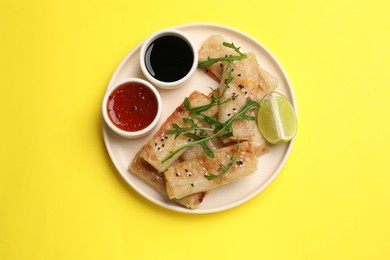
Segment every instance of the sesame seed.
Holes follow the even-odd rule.
[[[188,173],[188,169],[185,169],[185,172]]]
[[[240,73],[236,75],[240,77],[242,75]]]
[[[191,183],[191,186],[194,187],[194,185],[195,184]]]
[[[232,115],[230,114],[229,112],[227,115],[228,117]]]

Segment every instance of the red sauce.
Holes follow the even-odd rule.
[[[156,96],[149,88],[140,83],[130,82],[122,85],[112,92],[108,100],[107,107],[108,114],[113,124],[123,130],[132,132],[142,130],[152,123],[157,114],[157,109],[158,105]]]

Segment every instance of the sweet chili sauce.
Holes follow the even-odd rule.
[[[132,132],[142,130],[152,123],[157,114],[158,103],[155,94],[147,87],[140,83],[134,82],[130,82],[122,85],[112,92],[112,93],[109,97],[107,104],[107,111],[110,119],[114,125],[123,130]]]

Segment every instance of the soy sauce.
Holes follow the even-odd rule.
[[[163,36],[153,41],[148,47],[146,51],[145,60],[146,68],[152,76],[158,80],[166,82],[173,82],[179,80],[187,75],[188,72],[190,71],[194,61],[194,55],[192,49],[186,41],[178,37],[166,35],[168,36]]]

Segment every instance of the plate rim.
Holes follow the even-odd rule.
[[[169,205],[150,196],[145,192],[136,186],[126,175],[121,172],[118,160],[113,160],[113,152],[108,142],[107,130],[109,130],[102,119],[102,132],[105,146],[111,160],[120,176],[139,194],[146,199],[161,207],[177,212],[192,214],[209,214],[228,210],[243,204],[259,194],[277,177],[288,159],[295,142],[295,137],[287,144],[288,146],[284,155],[280,163],[271,176],[251,194],[233,203],[230,203],[226,205],[210,209],[190,209]],[[276,64],[286,81],[288,90],[289,90],[291,97],[290,103],[291,102],[298,118],[298,115],[295,93],[294,92],[290,81],[285,70],[278,60],[269,49],[256,39],[250,35],[235,28],[220,24],[201,22],[195,22],[191,23],[185,23],[167,28],[183,29],[195,27],[212,27],[225,30],[232,31],[237,34],[242,35],[261,47],[272,59]],[[108,83],[105,92],[108,90],[113,83],[119,72],[126,62],[141,46],[144,41],[144,39],[129,51],[117,66]]]

